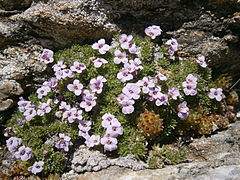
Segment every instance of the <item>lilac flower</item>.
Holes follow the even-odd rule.
[[[128,70],[124,70],[120,71],[117,75],[117,77],[120,81],[121,79],[121,82],[125,82],[130,80],[133,79],[133,75],[131,73],[130,74]]]
[[[73,82],[73,84],[68,84],[67,86],[68,90],[74,92],[75,95],[79,96],[82,92],[83,86],[80,82],[79,80],[75,79]]]
[[[114,62],[116,64],[120,64],[122,62],[123,63],[127,63],[128,61],[127,57],[126,56],[126,52],[122,52],[118,50],[115,50],[114,55],[115,55]]]
[[[77,134],[85,139],[89,139],[90,138],[90,134],[89,136],[88,131],[80,130],[79,129],[79,134]]]
[[[157,106],[166,105],[168,101],[168,96],[165,94],[160,93],[155,103],[156,105]]]
[[[81,109],[82,108],[87,112],[91,111],[94,106],[96,106],[96,101],[95,100],[91,101],[85,100],[86,101],[82,101],[80,104]]]
[[[145,34],[150,37],[152,38],[150,39],[154,39],[158,36],[161,35],[162,29],[161,31],[160,26],[153,25],[148,27],[145,29]]]
[[[186,76],[186,81],[191,83],[195,83],[196,85],[198,78],[197,77],[191,74],[188,74],[187,78]]]
[[[58,84],[58,79],[54,77],[50,79],[47,85],[48,87],[52,88],[56,88]]]
[[[41,99],[45,96],[47,96],[47,94],[51,91],[50,87],[46,86],[42,86],[42,87],[37,89],[38,98]]]
[[[47,64],[52,63],[54,61],[53,56],[53,51],[48,49],[44,49],[40,57],[40,61],[41,61]]]
[[[117,137],[118,135],[122,135],[123,133],[123,128],[120,123],[119,121],[113,121],[111,125],[107,127],[107,129],[106,133],[112,134],[111,135],[111,137]]]
[[[62,62],[64,61],[58,61],[56,65],[55,63],[52,67],[55,73],[56,72],[66,68],[66,65]]]
[[[207,63],[205,61],[205,56],[199,56],[197,60],[196,61],[200,66],[204,68],[207,67]]]
[[[18,104],[18,108],[20,112],[23,112],[31,106],[31,101],[28,101],[24,100],[21,96],[20,99],[17,104]]]
[[[33,166],[29,167],[28,170],[29,171],[33,173],[34,174],[40,173],[43,169],[44,163],[43,161],[38,161],[40,162],[34,162]]]
[[[94,65],[97,69],[98,68],[102,66],[102,64],[107,64],[108,62],[108,61],[102,58],[98,58],[94,60],[93,61]]]
[[[59,107],[59,110],[66,111],[66,110],[70,110],[71,108],[71,106],[66,103],[67,102],[62,101]]]
[[[100,141],[100,136],[98,135],[93,135],[85,141],[85,144],[88,146],[86,147],[90,147],[89,148],[94,146],[99,145]]]
[[[26,120],[25,119],[17,118],[17,119],[19,126],[23,126],[26,122]]]
[[[86,68],[85,64],[81,63],[77,61],[75,61],[73,65],[70,67],[71,71],[79,73],[83,73],[81,72],[86,69]]]
[[[159,74],[155,77],[159,80],[157,81],[167,81],[168,78],[164,75],[162,73],[157,73]]]
[[[27,121],[29,121],[34,117],[38,114],[37,113],[33,105],[32,107],[28,108],[23,114],[25,117]]]
[[[127,100],[129,100],[129,97],[122,93],[116,98],[117,100],[120,104],[124,101]]]
[[[169,40],[165,43],[170,46],[169,47],[168,53],[171,55],[173,55],[176,50],[177,52],[178,48],[178,44],[177,40],[172,38],[172,39]]]
[[[146,77],[142,78],[144,79],[138,81],[137,84],[138,86],[142,87],[143,94],[144,92],[145,94],[149,93],[151,87],[152,89],[155,85],[156,84],[152,81],[148,79],[150,78]]]
[[[103,83],[107,81],[103,76],[99,76],[95,79],[91,79],[90,82],[90,90],[91,88],[92,92],[97,92],[95,93],[100,94],[102,92],[103,84]]]
[[[182,83],[182,86],[185,88],[183,90],[186,96],[187,95],[188,96],[189,95],[193,96],[197,94],[197,90],[195,89],[196,87],[196,83],[186,82],[186,81]]]
[[[131,65],[131,66],[135,67],[132,69],[136,70],[139,70],[140,68],[140,70],[144,68],[141,66],[142,62],[139,58],[134,58],[136,59],[132,60],[129,61]]]
[[[90,91],[85,89],[84,91],[83,89],[83,95],[82,99],[85,101],[95,101],[97,98],[94,93],[90,93]],[[100,77],[102,77],[101,75]]]
[[[63,70],[59,70],[55,72],[55,75],[58,80],[59,80],[64,78],[64,75]]]
[[[189,108],[187,107],[187,103],[185,100],[184,102],[178,105],[177,109],[179,112],[178,113],[178,117],[182,119],[186,119],[188,117],[189,113]]]
[[[130,42],[132,41],[133,37],[134,36],[130,35],[122,34],[119,39],[120,45],[121,43],[121,48],[124,49],[129,49],[130,47]]]
[[[216,101],[221,101],[223,97],[223,95],[222,90],[223,92],[222,88],[211,88],[210,91],[209,95],[208,93],[209,98],[214,99],[218,100]]]
[[[21,145],[22,141],[22,139],[20,138],[14,137],[9,138],[7,141],[6,139],[6,144],[9,151],[12,152],[16,151],[17,147]]]
[[[139,86],[135,83],[128,83],[122,90],[122,92],[126,95],[131,99],[138,99],[140,98],[140,94],[141,90]]]
[[[105,54],[108,50],[109,52],[110,46],[106,44],[105,43],[105,39],[101,39],[99,40],[98,41],[98,42],[93,44],[92,47],[94,49],[98,50],[100,54]]]
[[[130,113],[134,112],[134,106],[133,105],[135,102],[136,101],[132,100],[128,99],[130,100],[125,100],[121,102],[122,108],[122,113],[125,114],[132,114]]]
[[[55,147],[59,149],[62,149],[67,152],[69,151],[69,147],[71,138],[70,137],[65,135],[66,134],[60,133],[59,134],[59,138],[60,138],[58,142],[56,143]]]
[[[148,89],[150,90],[148,94],[150,94],[148,95],[154,99],[158,99],[158,98],[161,94],[161,87],[157,86],[156,86],[153,88]]]
[[[73,123],[74,121],[78,120],[78,121],[83,119],[82,114],[82,110],[78,110],[77,108],[73,108],[68,111],[65,111],[63,114],[63,118],[68,118],[69,123]]]
[[[131,41],[129,43],[129,50],[128,48],[129,53],[134,54],[137,52],[137,48],[135,43]]]
[[[62,72],[62,78],[68,78],[66,77],[70,78],[73,78],[74,77],[73,72],[69,69],[63,69]]]
[[[171,38],[171,39],[166,42],[166,44],[170,46],[171,47],[173,51],[177,51],[178,49],[178,43],[176,39]]]
[[[50,102],[51,104],[51,99],[50,99],[45,103],[40,103],[38,107],[39,109],[37,111],[37,115],[42,116],[45,114],[49,113],[51,111]]]
[[[19,151],[15,152],[14,156],[16,157],[14,158],[21,159],[22,161],[26,161],[29,160],[32,156],[32,152],[31,148],[23,146],[22,146],[17,150]]]
[[[177,100],[177,98],[181,96],[180,93],[179,89],[176,87],[171,87],[173,88],[169,88],[168,91],[168,96],[173,99],[176,100]]]
[[[78,126],[79,130],[81,130],[87,132],[91,129],[91,121],[79,121],[79,125]]]
[[[113,151],[117,149],[117,144],[118,142],[116,138],[110,137],[104,137],[102,138],[101,139],[101,144],[105,145],[104,146],[104,150],[107,151]]]
[[[102,127],[106,128],[110,126],[111,126],[111,125],[114,121],[118,121],[115,117],[115,116],[110,113],[105,113],[102,117],[102,121],[103,119],[102,123]]]
[[[122,70],[124,71],[125,70],[130,73],[134,73],[132,72],[136,71],[136,67],[135,64],[131,63],[132,64],[128,63],[126,63],[125,62],[124,67]]]

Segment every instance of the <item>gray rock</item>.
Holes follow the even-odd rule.
[[[114,159],[109,158],[105,155],[98,151],[93,150],[89,150],[88,148],[83,145],[79,147],[79,149],[74,153],[73,158],[72,162],[71,160],[72,165],[71,166],[73,171],[79,173],[87,171],[89,172],[92,171],[98,171],[102,169],[104,169],[110,166],[117,166],[134,169],[135,170],[146,169],[144,168],[149,167],[143,162],[139,161],[132,155],[127,156]]]
[[[63,174],[62,179],[66,179],[70,180],[79,178],[80,179],[99,180],[103,179],[106,180],[110,180],[114,179],[119,180],[129,180],[127,179],[136,180],[176,180],[174,179],[183,180],[213,180],[217,179],[222,180],[235,180],[239,179],[240,175],[240,150],[239,152],[240,143],[239,139],[240,135],[240,122],[233,123],[228,130],[220,132],[207,138],[203,137],[199,139],[195,139],[188,147],[188,159],[191,163],[184,163],[170,166],[166,166],[161,169],[147,169],[136,171],[127,168],[133,168],[128,165],[123,167],[118,167],[124,165],[122,160],[126,161],[125,164],[131,164],[137,162],[129,158],[120,158],[110,161],[112,162],[110,167],[97,172],[86,172],[82,174],[78,174],[75,169],[67,173]],[[84,162],[80,158],[79,163],[83,169],[83,162],[89,164],[86,160]],[[92,160],[93,156],[88,155],[92,152],[88,150],[87,157]],[[80,153],[78,158],[85,155]],[[144,165],[140,167],[148,168]],[[98,162],[97,158],[95,157],[96,161],[94,162]],[[106,161],[106,157],[100,159],[103,159]],[[76,159],[75,166],[77,163]],[[137,167],[136,164],[133,166]],[[138,162],[140,164],[142,162]],[[93,164],[96,165],[97,163]]]
[[[1,68],[0,75],[0,111],[8,109],[14,102],[17,96],[21,95],[25,90],[34,89],[39,83],[43,82],[46,78],[47,74],[43,75],[47,68],[46,64],[40,62],[38,59],[42,50],[42,47],[38,45],[23,45],[19,46],[12,46],[7,48],[0,52],[0,70]]]
[[[115,33],[118,29],[111,21],[106,14],[106,10],[102,8],[100,1],[96,0],[92,1],[78,0],[53,0],[46,3],[40,2],[32,5],[29,9],[20,14],[15,15],[11,17],[11,20],[18,22],[24,22],[31,29],[31,33],[35,33],[38,37],[38,41],[45,47],[56,48],[63,48],[71,45],[85,42],[89,40],[97,39],[101,37],[110,38],[114,31]]]

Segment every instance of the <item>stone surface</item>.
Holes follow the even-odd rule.
[[[116,165],[117,166],[129,168],[136,170],[144,169],[149,166],[144,163],[140,161],[136,160],[137,159],[133,157],[135,156],[129,155],[129,156],[112,159],[108,158],[107,156],[103,154],[98,151],[90,150],[86,147],[82,145],[83,146],[80,146],[78,150],[76,150],[73,156],[73,158],[71,162],[72,163],[71,167],[74,171],[79,173],[87,171],[99,171],[99,170],[107,168],[107,167]]]
[[[195,139],[188,147],[188,157],[189,163],[184,163],[176,165],[168,166],[161,169],[148,169],[136,171],[126,168],[116,166],[112,166],[106,169],[102,170],[98,172],[86,172],[83,174],[79,174],[74,169],[67,173],[63,174],[62,179],[65,180],[81,179],[94,180],[113,180],[111,179],[120,180],[172,180],[176,179],[181,180],[216,180],[214,179],[223,180],[238,180],[240,176],[240,122],[233,123],[228,130],[220,132],[210,137],[203,137],[199,139]]]
[[[46,3],[39,2],[33,5],[28,9],[22,13],[12,16],[11,19],[16,22],[24,22],[31,29],[31,34],[35,34],[37,36],[37,41],[45,47],[54,48],[64,48],[64,47],[79,43],[83,43],[90,40],[97,39],[101,37],[110,38],[114,32],[118,31],[117,30],[116,25],[112,24],[109,18],[106,14],[106,10],[101,7],[100,1],[94,0],[95,1],[75,0],[53,0]]]
[[[19,46],[12,46],[7,48],[0,52],[0,70],[1,68],[0,75],[0,111],[8,109],[15,101],[17,96],[22,95],[25,89],[25,93],[29,93],[29,91],[35,89],[38,84],[44,81],[47,74],[43,75],[47,70],[47,66],[39,61],[38,59],[42,50],[42,47],[38,45],[23,45]]]

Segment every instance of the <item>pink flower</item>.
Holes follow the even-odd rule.
[[[73,65],[73,66],[70,67],[71,71],[79,73],[83,73],[81,72],[86,69],[86,68],[85,64],[81,63],[77,61],[75,61]]]
[[[83,86],[80,82],[79,80],[75,79],[73,82],[73,84],[70,84],[67,86],[68,90],[74,92],[75,95],[79,96],[82,92]]]
[[[15,158],[20,159],[25,162],[25,161],[29,160],[32,156],[32,152],[31,148],[25,146],[21,146],[18,150],[19,151],[15,152],[15,155],[14,153]]]
[[[133,79],[133,75],[127,70],[123,69],[125,70],[120,71],[117,75],[117,77],[120,81],[121,79],[121,82],[125,82],[130,80]]]
[[[92,147],[98,145],[99,145],[100,141],[100,136],[98,135],[93,135],[85,141],[85,143],[88,147]]]
[[[178,44],[177,40],[172,38],[172,39],[169,40],[165,43],[170,46],[169,47],[168,53],[171,55],[173,55],[176,50],[177,52],[178,48]]]
[[[103,76],[99,76],[95,79],[91,79],[90,82],[90,90],[91,88],[92,92],[97,92],[95,93],[100,94],[102,92],[103,84],[103,83],[107,81]]]
[[[181,96],[180,93],[179,89],[176,87],[171,87],[173,88],[169,88],[168,91],[168,96],[173,99],[176,100],[178,99],[176,98]]]
[[[80,104],[81,109],[82,108],[87,112],[91,111],[94,106],[96,106],[96,101],[95,100],[91,101],[85,100],[86,101],[82,101]]]
[[[127,63],[128,61],[127,57],[126,56],[126,52],[122,52],[118,50],[115,50],[114,55],[115,55],[114,62],[116,64],[120,64],[122,62],[123,63]]]
[[[38,98],[41,99],[45,96],[47,96],[47,94],[51,91],[50,87],[46,86],[42,86],[42,87],[37,89]]]
[[[70,137],[65,135],[66,134],[60,133],[59,134],[59,140],[56,144],[55,147],[59,149],[62,149],[67,152],[69,151],[69,147],[71,138]]]
[[[140,98],[140,94],[141,90],[139,86],[135,83],[129,83],[123,88],[122,92],[126,95],[131,99],[138,99]]]
[[[40,162],[36,162],[32,165],[34,166],[29,167],[28,170],[34,174],[40,173],[43,169],[44,163],[43,161],[38,161]]]
[[[108,50],[109,52],[110,46],[106,44],[105,43],[105,39],[101,39],[99,40],[98,41],[98,42],[93,44],[92,47],[94,49],[98,50],[100,54],[105,54]]]
[[[209,95],[208,93],[209,98],[214,99],[218,100],[216,101],[221,101],[223,97],[223,95],[222,90],[223,92],[222,88],[211,88],[210,91]]]
[[[104,150],[107,151],[113,151],[117,149],[117,144],[118,142],[116,138],[110,137],[104,137],[102,138],[101,139],[101,144],[105,145],[104,146]]]
[[[107,64],[108,62],[108,61],[102,58],[98,58],[94,60],[93,61],[94,65],[97,69],[98,68],[102,66],[102,64]]]
[[[40,103],[38,107],[39,109],[37,111],[37,115],[42,116],[45,114],[49,113],[51,111],[50,102],[51,104],[51,99],[50,99],[45,103]]]
[[[196,61],[200,66],[204,68],[207,67],[207,63],[205,61],[205,56],[199,56],[197,60]]]
[[[155,77],[159,80],[157,81],[167,81],[168,78],[164,75],[162,73],[157,73],[159,74]]]
[[[122,113],[125,114],[132,114],[130,113],[134,112],[134,106],[132,105],[136,102],[134,100],[128,99],[130,100],[125,100],[121,102],[122,108]]]
[[[125,49],[129,49],[130,47],[130,42],[132,41],[133,37],[134,36],[130,35],[122,34],[119,39],[120,45],[121,43],[121,48]]]
[[[53,56],[53,51],[48,49],[44,49],[40,57],[40,61],[41,61],[47,64],[52,63],[54,61]]]
[[[62,78],[68,78],[66,77],[70,78],[73,78],[74,77],[73,72],[69,69],[63,69],[62,72]]]
[[[168,96],[165,94],[160,93],[155,103],[156,105],[157,106],[166,105],[168,101]]]
[[[189,113],[189,108],[187,107],[187,103],[185,100],[184,102],[178,105],[177,109],[179,112],[178,113],[178,117],[182,119],[186,119],[188,117]]]
[[[55,72],[57,72],[58,71],[66,68],[66,65],[62,62],[64,61],[58,61],[56,65],[55,63],[52,67]]]
[[[145,34],[149,36],[150,37],[152,38],[150,39],[154,39],[158,36],[161,35],[162,29],[161,31],[160,26],[153,25],[148,27],[145,29]]]
[[[14,137],[9,138],[7,141],[6,139],[6,144],[9,151],[12,152],[16,151],[17,147],[21,145],[22,143],[22,139],[20,138]]]
[[[23,114],[25,117],[27,121],[29,121],[37,115],[35,108],[32,106],[33,107],[29,107]]]

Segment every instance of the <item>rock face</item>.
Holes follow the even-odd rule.
[[[129,169],[115,166],[111,166],[110,168],[96,172],[87,172],[83,174],[77,174],[75,169],[63,175],[62,178],[64,180],[66,179],[71,180],[79,178],[79,179],[98,180],[102,179],[107,180],[115,179],[118,180],[124,180],[128,179],[135,180],[171,180],[175,179],[182,180],[212,180],[218,179],[227,180],[238,180],[240,173],[240,122],[236,122],[227,130],[222,132],[218,132],[217,134],[210,137],[203,137],[199,139],[195,139],[188,147],[188,157],[189,163],[183,163],[178,165],[168,166],[162,169],[147,169],[138,171],[134,171]]]

